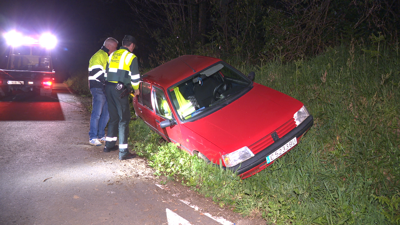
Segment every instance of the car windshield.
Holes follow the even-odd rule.
[[[45,49],[38,46],[20,46],[12,49],[11,56],[9,62],[9,69],[20,70],[24,70],[45,71],[52,71],[51,58],[50,60],[49,52]]]
[[[181,83],[170,88],[169,89],[170,96],[174,107],[181,120],[188,120],[202,117],[207,115],[222,107],[226,106],[246,92],[248,91],[252,84],[251,80],[246,77],[241,73],[223,62],[220,62],[198,73]]]

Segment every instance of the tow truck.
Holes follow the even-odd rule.
[[[19,32],[13,30],[3,35],[8,45],[7,50],[8,51],[5,68],[0,68],[0,97],[10,95],[20,90],[26,92],[38,93],[42,96],[47,95],[51,95],[55,78],[55,73],[51,56],[51,50],[57,45],[57,40],[55,36],[49,33],[43,33],[42,35],[26,36]]]

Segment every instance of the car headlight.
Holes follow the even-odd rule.
[[[310,115],[305,106],[302,107],[302,108],[295,113],[293,117],[295,121],[297,127],[299,125]]]
[[[226,166],[227,167],[232,167],[254,156],[254,155],[250,149],[246,146],[245,146],[233,152],[222,156],[223,159]]]

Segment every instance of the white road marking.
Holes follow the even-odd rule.
[[[170,210],[171,209],[166,208],[166,213],[167,217],[168,225],[191,225],[191,223],[177,214]]]
[[[163,186],[159,184],[154,184],[161,189],[165,190],[164,189],[164,187]]]
[[[208,213],[204,213],[204,215],[217,222],[223,225],[233,225],[235,224],[227,220],[222,217],[215,217]],[[180,199],[178,200],[192,208],[196,211],[199,211],[200,208],[198,206],[190,204],[190,202],[183,200]],[[170,220],[168,216],[169,215],[169,211],[179,217],[183,219],[182,217],[168,209],[166,209],[168,221],[168,225],[180,225],[182,224],[177,223],[170,223]],[[162,185],[158,184],[154,184],[161,189],[166,190],[166,188]],[[183,224],[182,225],[186,225],[187,224]],[[190,224],[189,221],[188,224]]]
[[[208,213],[204,213],[204,215],[205,215],[211,219],[212,219],[217,222],[223,225],[233,225],[235,224],[227,220],[222,217],[214,217],[210,214]],[[192,208],[196,210],[197,212],[199,209],[199,207],[195,205],[190,204],[190,202],[179,199],[182,202]]]

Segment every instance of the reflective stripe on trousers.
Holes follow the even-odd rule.
[[[108,109],[110,118],[109,122],[108,127],[107,137],[114,138],[111,140],[106,142],[106,147],[111,148],[115,146],[117,139],[118,136],[119,142],[120,153],[122,149],[127,149],[128,145],[129,126],[130,116],[130,111],[128,95],[123,98],[120,98],[121,91],[115,89],[116,84],[106,82],[105,93],[106,91],[106,96],[108,104]]]

